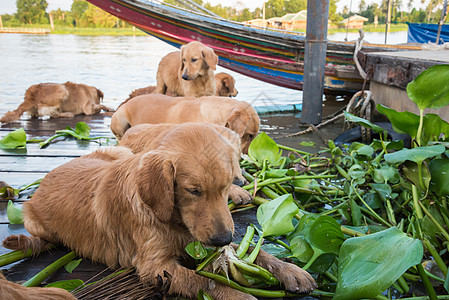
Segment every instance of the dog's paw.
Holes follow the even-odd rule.
[[[275,263],[275,264],[268,268],[272,273],[280,282],[286,291],[290,292],[295,294],[308,293],[312,291],[317,288],[317,284],[311,275],[306,271],[295,265],[295,264],[279,261]]]
[[[238,186],[233,184],[231,187],[230,194],[229,196],[233,202],[234,203],[238,205],[243,205],[247,204],[251,202],[253,198],[251,194],[249,192]]]
[[[2,244],[2,246],[8,249],[15,250],[23,250],[28,249],[31,244],[28,237],[24,235],[20,234],[18,235],[12,235],[5,238]]]

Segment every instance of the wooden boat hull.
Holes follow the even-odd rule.
[[[299,33],[291,33],[251,27],[243,24],[185,11],[172,7],[149,2],[142,2],[138,0],[87,0],[91,3],[146,32],[178,48],[183,45],[195,40],[203,43],[214,49],[215,53],[219,56],[219,65],[242,74],[265,82],[292,89],[302,90],[304,63],[304,45],[305,37]],[[353,60],[354,43],[328,42],[326,64],[324,88],[326,93],[335,93],[340,94],[357,91],[362,88],[363,82],[356,69]],[[364,47],[368,51],[380,51],[380,47]]]

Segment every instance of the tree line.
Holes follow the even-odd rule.
[[[23,24],[49,24],[51,17],[55,25],[62,25],[76,27],[100,27],[104,28],[125,27],[131,26],[84,0],[73,0],[70,11],[64,11],[60,9],[47,12],[48,4],[46,0],[16,0],[17,12],[13,14],[6,14],[2,16],[4,23],[10,26],[19,26]],[[204,0],[192,0],[214,13],[226,19],[237,21],[243,21],[260,18],[265,14],[265,18],[280,17],[288,13],[295,13],[306,9],[308,0],[269,0],[265,2],[265,11],[260,7],[251,11],[247,8],[238,9],[234,7],[218,5],[214,6]],[[392,22],[420,22],[436,23],[441,15],[441,6],[442,0],[430,0],[425,10],[412,9],[412,0],[408,1],[405,7],[402,0],[392,0]],[[340,0],[330,0],[329,20],[337,25],[342,20],[356,13],[369,19],[368,23],[374,23],[385,24],[388,0],[382,0],[381,4],[374,3],[367,5],[366,0],[362,0],[357,8],[349,8],[345,6],[341,14],[336,11],[336,3]],[[165,0],[166,3],[180,6],[179,1],[173,0]]]

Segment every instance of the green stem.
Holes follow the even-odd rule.
[[[422,220],[423,218],[423,213],[421,209],[419,204],[420,204],[417,187],[413,184],[412,185],[412,190],[413,204],[416,215],[418,220]]]
[[[416,265],[419,274],[422,280],[422,282],[425,287],[429,298],[427,299],[434,300],[438,299],[435,291],[427,275],[424,270],[424,269],[420,262],[419,264]]]
[[[441,232],[441,234],[445,237],[448,242],[449,240],[449,235],[447,231],[439,224],[433,216],[425,207],[422,203],[422,202],[418,201],[420,202],[418,202],[424,212],[435,225]]]
[[[429,251],[430,253],[433,257],[435,261],[445,276],[447,276],[448,270],[447,266],[446,265],[436,249],[435,248],[427,239],[424,239],[423,242],[426,247]]]
[[[7,253],[0,256],[0,267],[2,267],[18,261],[28,257],[31,257],[33,254],[31,247],[27,252],[21,251],[23,250],[18,250]]]
[[[263,239],[261,235],[259,238],[259,239],[251,253],[245,260],[246,261],[250,263],[253,263],[257,257],[260,251],[261,246],[263,242]]]
[[[351,183],[351,186],[354,191],[354,192],[362,203],[363,203],[368,211],[370,211],[370,212],[374,218],[375,218],[380,222],[385,225],[389,227],[392,227],[392,225],[383,219],[367,204],[360,195]]]
[[[200,271],[210,264],[219,254],[218,247],[213,254],[208,257],[202,262],[197,266],[196,271]]]
[[[58,134],[54,135],[43,142],[42,141],[39,145],[41,149],[42,148],[46,146],[48,144],[53,140],[59,137],[65,136],[64,137],[67,135],[64,133],[60,133],[62,134]]]
[[[416,139],[418,146],[423,146],[421,145],[422,139],[423,121],[424,115],[424,110],[422,109],[420,109],[420,115],[419,126],[418,126]]]
[[[262,182],[258,182],[257,187],[261,187],[266,186],[272,184],[288,181],[292,180],[309,179],[333,178],[337,177],[335,176],[337,175],[314,175],[310,176],[306,175],[300,175],[298,176],[289,176],[281,178],[271,178],[266,180]],[[250,184],[242,187],[243,189],[248,190],[253,189],[254,187],[254,182]]]
[[[75,252],[73,251],[72,251],[54,262],[45,268],[26,282],[22,285],[28,287],[33,287],[37,286],[41,283],[52,274],[66,264],[71,261],[77,256]]]
[[[247,252],[251,242],[254,236],[255,231],[254,227],[250,226],[247,226],[247,230],[241,242],[236,251],[236,255],[240,258],[242,258]]]
[[[305,155],[310,155],[310,153],[296,149],[286,146],[285,146],[278,144],[278,147],[281,149],[294,152]]]
[[[292,296],[294,295],[283,290],[265,290],[253,288],[244,287],[229,279],[223,276],[216,274],[204,271],[199,271],[198,274],[207,278],[212,279],[220,283],[240,291],[244,293],[250,294],[254,296],[260,297],[275,298],[281,298],[287,296]]]
[[[407,293],[409,292],[410,288],[403,276],[400,276],[397,281],[397,282],[404,292]]]
[[[291,247],[289,245],[282,241],[282,240],[271,237],[265,237],[265,239],[272,242],[282,246],[283,247],[290,251],[291,251]]]

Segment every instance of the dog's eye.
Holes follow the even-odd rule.
[[[191,61],[193,63],[197,61],[199,59],[192,58]]]
[[[192,188],[194,189],[186,189],[187,191],[193,195],[198,196],[198,197],[201,196],[201,191],[198,189]]]
[[[249,138],[252,140],[254,137],[254,135],[253,134],[249,134]]]

